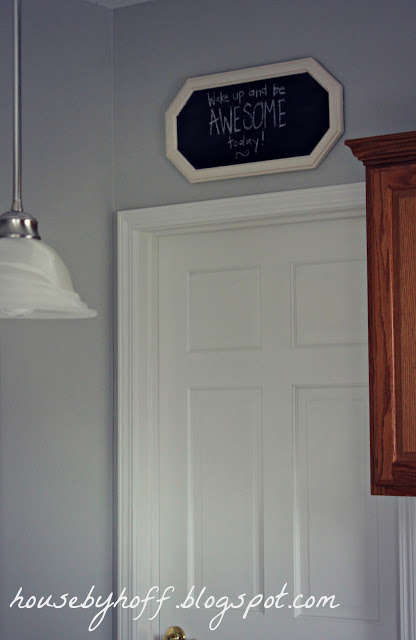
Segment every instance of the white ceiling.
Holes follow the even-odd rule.
[[[94,4],[103,6],[112,9],[114,9],[144,2],[150,1],[152,0],[86,0]]]

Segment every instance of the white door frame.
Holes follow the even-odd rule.
[[[156,207],[118,212],[118,363],[117,504],[117,576],[115,590],[118,595],[125,586],[129,595],[144,597],[151,586],[159,585],[158,546],[158,402],[157,393],[158,371],[158,307],[158,236],[201,231],[318,220],[324,220],[365,216],[365,183],[343,185]],[[415,576],[416,554],[416,502],[410,498],[400,498],[398,508],[401,633],[401,640],[412,640],[416,637],[415,608],[416,583]],[[133,621],[134,612],[130,609],[117,608],[117,640],[154,640],[158,631],[155,622],[149,622],[149,608],[138,621]]]

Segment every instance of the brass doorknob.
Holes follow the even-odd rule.
[[[185,631],[184,633],[183,629],[177,626],[172,626],[167,630],[165,636],[164,634],[163,640],[186,640]]]

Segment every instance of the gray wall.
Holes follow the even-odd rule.
[[[0,321],[0,579],[1,594],[0,631],[1,640],[80,640],[92,636],[86,631],[92,614],[87,610],[10,610],[7,605],[21,586],[26,596],[70,593],[83,597],[94,583],[97,593],[110,594],[112,587],[112,229],[112,13],[79,0],[23,0],[24,207],[38,217],[42,238],[56,249],[66,262],[80,296],[99,312],[98,319],[69,321]],[[0,0],[0,204],[2,211],[11,208],[11,91],[12,83],[11,0]],[[98,640],[109,640],[113,634],[109,617],[93,635]]]
[[[116,163],[116,204],[118,208],[129,208],[353,182],[365,179],[363,168],[340,140],[318,169],[313,170],[191,185],[164,156],[164,112],[188,77],[208,74],[305,57],[314,57],[344,85],[345,115],[345,138],[412,130],[416,128],[416,85],[413,81],[413,64],[416,54],[414,27],[416,20],[416,3],[411,0],[247,0],[160,0],[115,11]]]

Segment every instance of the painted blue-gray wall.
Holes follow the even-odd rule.
[[[416,129],[416,85],[413,81],[413,62],[416,56],[416,40],[414,30],[416,6],[413,0],[282,0],[159,0],[115,11],[116,181],[116,204],[118,208],[130,208],[352,182],[364,179],[364,170],[342,142],[348,138]],[[191,77],[300,58],[315,57],[344,86],[345,134],[319,168],[313,170],[211,182],[193,185],[165,158],[164,139],[164,113],[186,79]]]
[[[24,208],[38,217],[42,239],[52,245],[65,260],[79,294],[90,306],[98,310],[97,320],[35,321],[0,321],[0,639],[5,640],[81,640],[92,636],[87,629],[92,616],[90,611],[41,609],[21,610],[8,608],[8,604],[21,586],[26,597],[69,593],[83,598],[94,584],[98,593],[109,594],[112,588],[112,337],[113,326],[112,301],[113,264],[112,253],[112,12],[79,0],[23,0],[23,122]],[[9,210],[11,202],[12,56],[11,25],[11,0],[0,1],[0,209]],[[108,640],[113,636],[110,617],[93,633],[96,640]]]

